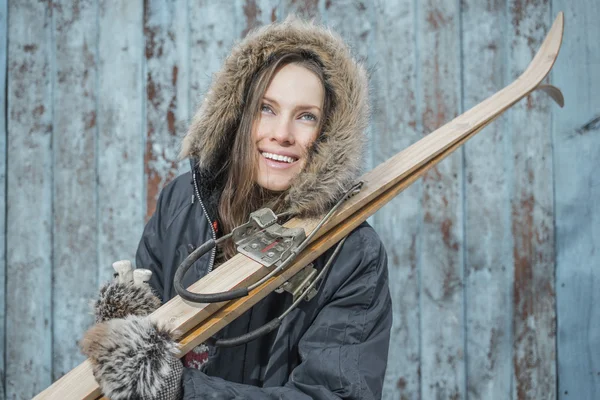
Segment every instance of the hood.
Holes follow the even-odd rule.
[[[235,46],[218,73],[214,75],[211,87],[197,112],[183,141],[181,156],[194,159],[203,177],[213,176],[226,159],[241,117],[247,91],[254,75],[272,55],[292,51],[308,52],[323,66],[325,78],[333,93],[333,104],[322,130],[309,154],[305,168],[294,180],[285,197],[286,209],[301,216],[317,216],[328,210],[354,182],[361,172],[365,139],[364,133],[369,118],[367,73],[363,65],[353,58],[348,47],[338,35],[327,28],[291,17],[282,22],[265,26],[248,34],[240,43]]]

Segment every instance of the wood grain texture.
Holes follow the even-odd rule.
[[[374,2],[359,0],[355,1],[341,0],[328,0],[325,2],[324,17],[324,22],[342,36],[344,40],[350,47],[354,56],[364,63],[367,69],[371,69],[373,60],[368,57],[373,54],[372,50],[374,29],[373,22],[373,18]],[[367,141],[364,152],[364,159],[363,163],[365,171],[371,170],[377,164],[373,164],[372,133],[372,123],[366,129]]]
[[[510,239],[511,234],[509,206],[510,202],[507,173],[508,147],[508,136],[506,118],[502,117],[465,146],[464,171],[465,201],[465,305],[466,324],[467,396],[476,399],[511,399],[512,359],[511,327],[512,303],[510,297],[513,275]],[[499,0],[487,2],[474,0],[462,2],[461,18],[462,22],[463,104],[468,109],[505,85],[505,71],[504,58],[506,54],[503,30],[498,28],[506,25],[505,1]]]
[[[0,109],[0,399],[4,399],[6,395],[5,391],[6,353],[6,333],[5,329],[6,325],[6,167],[7,169],[6,158],[7,134],[6,127],[7,120],[6,109],[6,85],[8,33],[7,29],[8,17],[8,6],[6,0],[0,0],[0,102],[3,106]]]
[[[52,74],[52,11],[49,4],[36,1],[22,1],[9,3],[8,35],[10,39],[8,50],[8,131],[7,150],[9,155],[7,165],[7,232],[6,329],[6,397],[10,399],[28,399],[51,383],[52,355],[52,321],[51,298],[52,262],[52,135],[53,131],[51,78]]]
[[[552,150],[549,99],[542,94],[535,94],[515,106],[509,115],[512,128],[510,140],[512,182],[510,182],[512,239],[514,271],[513,292],[513,368],[514,380],[512,397],[520,399],[552,399],[556,397],[555,306],[554,271],[553,203],[552,182]],[[549,26],[550,6],[548,1],[519,1],[509,1],[509,29],[506,34],[509,45],[508,64],[508,79],[512,80],[522,71],[540,43]]]
[[[422,216],[421,205],[422,182],[419,180],[409,187],[373,217],[373,224],[386,247],[393,309],[393,323],[383,399],[419,399],[421,385],[420,366],[421,368],[419,289],[419,261],[420,233]],[[396,4],[375,3],[374,10],[371,62],[374,66],[371,74],[373,122],[373,164],[379,164],[416,141],[421,137],[422,128],[418,117],[417,90],[417,49],[415,45],[415,23],[416,11],[413,2],[403,2]]]
[[[458,151],[436,167],[423,178],[422,206],[423,214],[420,249],[418,255],[421,268],[420,300],[422,353],[421,357],[422,399],[444,398],[451,399],[465,399],[465,330],[463,292],[463,238],[462,153]],[[417,67],[420,71],[419,88],[423,134],[431,132],[460,113],[460,31],[458,2],[447,2],[425,1],[419,3],[417,14],[417,43],[420,53]]]
[[[97,11],[96,1],[86,0],[74,5],[66,3],[57,5],[53,10],[54,27],[53,31],[55,67],[52,76],[54,111],[53,165],[54,175],[53,188],[54,196],[53,219],[53,259],[52,302],[53,322],[52,326],[53,350],[52,379],[55,380],[69,371],[85,359],[78,349],[78,340],[94,321],[89,301],[97,295],[97,266],[96,262],[97,222],[95,210],[97,206],[96,187],[96,147],[97,131],[96,127],[97,77],[96,71],[97,31],[96,21]]]
[[[283,19],[279,8],[286,4],[281,0],[237,0],[239,4],[236,8],[242,12],[240,13],[236,13],[235,16],[240,27],[244,27],[241,33],[241,37],[245,37],[248,32],[265,24]],[[231,21],[231,16],[227,16],[226,20]]]
[[[204,98],[209,88],[214,73],[218,71],[225,57],[229,53],[234,42],[240,38],[242,29],[240,10],[233,2],[225,2],[219,3],[208,0],[203,0],[190,5],[188,10],[189,32],[189,112],[190,117],[194,115]]]
[[[558,331],[557,342],[558,376],[558,398],[563,399],[600,399],[600,307],[600,201],[600,177],[598,170],[600,155],[600,61],[600,4],[596,1],[555,1],[551,4],[553,10],[564,9],[567,22],[563,49],[552,76],[552,82],[562,88],[565,98],[565,108],[553,114],[553,139],[556,254],[556,292]]]
[[[189,52],[188,39],[189,27],[187,19],[187,0],[162,1],[144,0],[145,76],[146,74],[145,118],[146,130],[144,159],[146,195],[146,221],[153,214],[160,190],[181,171],[189,169],[189,162],[179,160],[179,149],[181,140],[187,129],[189,118],[189,63]]]
[[[143,141],[144,130],[142,106],[143,91],[142,58],[144,53],[143,38],[143,5],[141,0],[123,2],[111,0],[100,0],[98,16],[99,26],[98,61],[98,112],[97,119],[99,135],[98,142],[98,236],[98,264],[99,268],[98,279],[100,284],[112,278],[112,262],[122,259],[133,259],[143,227],[144,218],[143,195],[144,170],[143,157],[144,148]]]
[[[285,19],[287,15],[293,14],[302,18],[309,19],[314,19],[317,21],[323,21],[324,15],[325,1],[319,0],[283,0],[279,2],[279,11],[280,19]]]

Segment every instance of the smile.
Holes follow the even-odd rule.
[[[262,156],[268,159],[276,161],[283,162],[290,164],[296,161],[297,161],[297,159],[289,156],[280,155],[272,153],[265,152],[261,152]]]

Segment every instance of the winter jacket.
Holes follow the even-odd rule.
[[[326,71],[326,83],[334,93],[334,106],[322,131],[310,151],[306,166],[294,181],[285,198],[286,209],[300,216],[319,216],[331,206],[358,176],[368,114],[366,73],[361,64],[355,61],[341,39],[330,30],[292,19],[279,24],[273,24],[249,35],[235,48],[217,75],[184,140],[182,154],[192,160],[192,172],[181,175],[163,189],[154,214],[145,228],[136,257],[136,266],[152,269],[151,284],[165,302],[174,296],[173,280],[177,267],[197,246],[216,236],[212,222],[218,219],[215,205],[220,193],[220,175],[235,133],[249,84],[253,76],[275,53],[295,51],[316,59]],[[385,251],[376,232],[365,222],[350,234],[314,298],[305,302],[285,317],[279,329],[253,342],[234,348],[210,348],[209,358],[202,370],[186,369],[183,376],[184,399],[335,399],[380,399],[387,359],[392,316]],[[282,313],[291,303],[291,295],[272,293],[221,331],[216,337],[234,337],[258,328]],[[215,252],[196,261],[184,278],[184,283],[188,285],[203,277],[214,267]],[[313,263],[319,271],[332,252],[332,248]]]

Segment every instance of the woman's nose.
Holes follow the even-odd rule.
[[[292,123],[286,118],[280,118],[276,125],[274,127],[271,137],[274,141],[275,140],[281,144],[294,144],[294,139]]]

